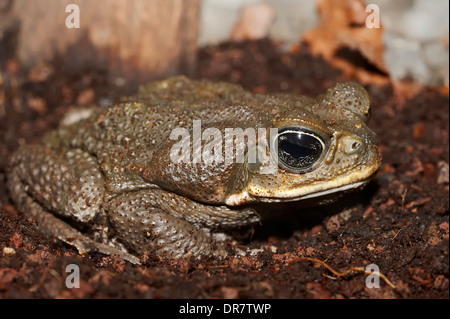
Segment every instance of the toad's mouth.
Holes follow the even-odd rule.
[[[249,202],[253,201],[262,202],[288,202],[304,200],[314,198],[323,197],[331,194],[344,192],[357,189],[362,187],[368,183],[370,179],[362,181],[330,189],[319,191],[314,193],[310,193],[306,195],[295,197],[281,197],[275,198],[263,197],[259,197],[255,200],[254,196],[249,195],[247,191],[237,194],[232,195],[226,199],[226,204],[230,206],[235,206],[243,204]]]
[[[345,191],[357,189],[364,186],[365,185],[371,180],[369,179],[366,180],[334,188],[316,192],[305,195],[298,198],[294,198],[280,199],[282,201],[295,201],[313,198],[325,196],[336,193],[344,192]]]
[[[379,166],[373,166],[375,167],[368,168],[363,172],[356,172],[347,176],[323,183],[312,184],[300,187],[295,187],[291,188],[287,187],[281,187],[277,189],[268,189],[257,184],[249,184],[247,189],[243,190],[242,192],[230,195],[226,200],[226,204],[230,206],[235,206],[251,202],[284,202],[299,201],[313,198],[324,197],[329,195],[353,190],[364,186],[370,181],[377,170]]]

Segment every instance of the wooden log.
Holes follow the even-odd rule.
[[[53,0],[13,0],[9,14],[20,26],[17,55],[23,64],[29,66],[52,59],[56,55],[62,58],[65,64],[78,67],[88,64],[100,64],[105,66],[113,73],[141,82],[174,74],[191,74],[195,68],[197,41],[198,17],[201,0],[75,0],[68,1]],[[75,4],[79,9],[79,28],[67,28],[66,21],[69,15],[77,13],[69,7],[66,13],[66,5]],[[74,16],[69,16],[69,24],[75,22]]]

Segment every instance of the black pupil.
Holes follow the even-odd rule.
[[[288,131],[290,132],[281,133],[278,137],[278,157],[281,162],[289,168],[298,169],[306,169],[313,165],[320,157],[323,151],[323,147],[319,138],[304,132],[296,132]]]

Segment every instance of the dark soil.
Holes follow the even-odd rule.
[[[79,105],[107,105],[122,95],[133,93],[137,88],[122,85],[118,79],[110,78],[107,70],[83,69],[68,71],[56,61],[35,67],[31,72],[25,72],[13,56],[6,56],[4,50],[0,57],[0,298],[295,298],[449,298],[449,196],[448,173],[449,151],[449,92],[423,87],[418,94],[409,96],[407,90],[394,90],[392,86],[381,87],[370,85],[366,87],[372,99],[372,117],[370,125],[378,134],[383,163],[374,181],[362,191],[348,196],[331,205],[317,208],[301,208],[296,204],[271,206],[274,216],[255,229],[251,240],[242,240],[236,245],[230,245],[230,249],[239,252],[247,247],[254,250],[255,255],[242,257],[232,255],[223,260],[213,259],[169,261],[143,257],[143,266],[134,266],[118,258],[95,254],[82,257],[72,248],[62,243],[45,240],[35,229],[33,223],[16,210],[8,197],[5,185],[8,157],[20,144],[38,141],[45,131],[54,128],[68,110]],[[281,53],[276,44],[266,40],[257,42],[227,43],[200,50],[196,77],[235,82],[254,92],[292,92],[316,96],[338,81],[351,80],[319,58],[310,55],[306,46],[288,53]],[[396,287],[390,287],[383,279],[379,288],[366,288],[366,275],[360,269],[374,263]],[[81,289],[68,289],[65,285],[67,264],[77,264],[81,271]],[[323,261],[337,271],[344,272],[354,267],[361,267],[339,278],[320,263],[299,258],[308,257]]]

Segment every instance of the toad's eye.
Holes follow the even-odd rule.
[[[279,131],[276,140],[278,158],[279,166],[284,169],[298,173],[304,173],[313,168],[316,163],[321,159],[326,147],[323,139],[317,134],[307,129],[299,127],[295,128],[285,128]]]

